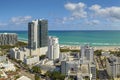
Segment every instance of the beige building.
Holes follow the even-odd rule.
[[[30,56],[29,52],[30,54],[29,49],[25,48],[26,47],[16,48],[17,47],[10,49],[10,57],[14,59],[23,61],[25,57],[26,56]]]

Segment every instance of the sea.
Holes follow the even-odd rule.
[[[82,31],[48,31],[48,35],[51,36],[55,36],[59,38],[59,41],[60,45],[83,45],[88,44],[92,46],[120,46],[120,31],[118,30],[86,30]],[[0,33],[16,33],[18,36],[18,40],[24,41],[28,41],[28,32],[26,31],[0,31]]]

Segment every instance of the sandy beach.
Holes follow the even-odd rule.
[[[120,46],[91,46],[95,49],[93,50],[97,50],[110,51],[108,50],[113,51],[120,50]],[[80,46],[76,45],[60,45],[60,48],[69,49],[73,49],[80,50]]]
[[[113,51],[120,50],[120,46],[90,46],[94,48],[94,50],[98,50],[109,51]],[[60,48],[65,49],[69,49],[73,50],[73,49],[77,50],[81,50],[80,49],[81,46],[75,45],[60,45]],[[18,40],[22,42],[29,43],[26,41],[24,41]]]

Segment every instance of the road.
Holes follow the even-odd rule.
[[[20,74],[23,76],[27,76],[29,78],[33,80],[35,80],[34,75],[35,74],[29,74],[31,73],[24,71],[26,70],[20,70]]]
[[[34,74],[32,74],[28,71],[25,69],[23,69],[25,68],[14,61],[10,59],[8,59],[9,61],[13,63],[13,64],[18,66],[19,68],[20,66],[19,70],[20,68],[20,72],[19,72],[21,76],[26,76],[31,79],[34,80]]]

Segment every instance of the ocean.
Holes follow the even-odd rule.
[[[59,38],[59,43],[62,45],[79,45],[90,44],[92,46],[120,46],[120,31],[106,31],[108,30],[101,31],[103,30],[99,31],[94,30],[92,31],[50,31],[48,32],[49,36],[55,36]],[[18,35],[18,39],[23,41],[27,41],[28,39],[28,32],[26,31],[0,31],[0,33],[17,33]]]

